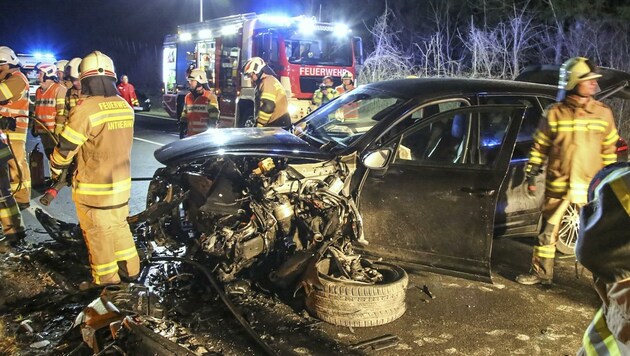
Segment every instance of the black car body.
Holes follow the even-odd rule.
[[[440,272],[489,281],[492,241],[494,236],[522,236],[535,234],[540,230],[543,176],[540,180],[539,196],[531,197],[526,192],[524,168],[534,132],[544,107],[555,101],[556,86],[514,81],[436,78],[432,79],[407,79],[368,84],[344,95],[308,116],[293,127],[293,133],[277,128],[215,129],[171,144],[156,151],[156,158],[175,172],[175,167],[228,157],[282,160],[287,167],[293,165],[303,172],[309,169],[324,171],[328,162],[342,162],[350,176],[343,186],[358,208],[362,218],[355,219],[369,244],[364,251],[392,260],[424,267]]]

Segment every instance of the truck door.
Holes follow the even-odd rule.
[[[234,35],[224,36],[217,42],[219,55],[219,61],[217,64],[216,86],[220,112],[222,118],[234,118],[236,105],[236,100],[239,88],[238,86],[240,73],[239,63],[241,50],[238,46],[239,36],[235,34]]]

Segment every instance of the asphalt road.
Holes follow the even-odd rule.
[[[325,324],[324,329],[333,337],[345,344],[354,344],[388,334],[396,335],[400,340],[381,351],[365,350],[367,354],[392,355],[573,355],[579,347],[583,333],[600,303],[590,284],[590,275],[586,272],[576,279],[574,260],[571,256],[558,258],[555,284],[549,288],[537,286],[521,286],[514,282],[515,276],[529,268],[533,239],[497,239],[493,247],[493,284],[478,282],[420,271],[410,270],[410,284],[407,294],[407,312],[395,322],[380,327],[364,328],[346,328]],[[150,177],[160,165],[153,157],[153,151],[163,145],[178,139],[175,122],[151,112],[151,116],[138,114],[136,118],[134,143],[132,151],[132,178]],[[67,222],[76,222],[76,216],[69,189],[64,189],[50,206],[43,208],[51,215]],[[41,206],[38,201],[40,193],[34,191],[31,208],[23,213],[31,241],[46,240],[47,236],[34,217],[34,209]],[[130,205],[131,214],[143,211],[148,181],[133,181]],[[27,145],[29,152],[39,140],[30,136]],[[433,298],[422,290],[425,285]]]

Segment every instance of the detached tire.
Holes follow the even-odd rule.
[[[318,276],[321,287],[317,286],[306,298],[306,307],[311,314],[324,321],[335,325],[357,327],[370,327],[384,324],[394,321],[403,315],[406,309],[405,299],[408,282],[408,274],[401,268],[392,264],[381,262],[373,262],[373,267],[383,274],[384,280],[378,284],[369,284],[339,279],[331,276],[331,259],[325,259],[317,263]]]
[[[562,216],[558,233],[558,240],[556,244],[556,247],[558,251],[565,255],[575,255],[575,246],[579,231],[579,207],[574,204],[570,204],[569,206]]]

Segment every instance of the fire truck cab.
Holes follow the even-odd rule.
[[[269,67],[274,70],[287,93],[292,121],[297,121],[312,110],[311,100],[313,93],[318,87],[324,76],[332,76],[336,86],[341,83],[341,76],[345,69],[356,75],[358,65],[362,63],[362,43],[360,37],[353,37],[349,28],[341,24],[323,23],[304,16],[288,17],[249,13],[178,26],[178,34],[166,35],[163,52],[163,77],[164,87],[163,106],[172,118],[179,118],[187,88],[187,73],[193,68],[204,68],[211,86],[217,96],[222,120],[232,120],[235,127],[243,127],[255,114],[254,83],[242,76],[241,68],[249,58],[257,56],[263,58]]]

